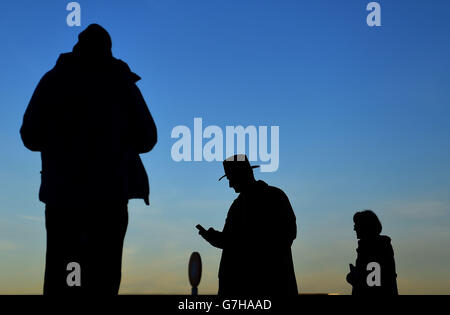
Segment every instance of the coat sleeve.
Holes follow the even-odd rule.
[[[213,246],[220,249],[224,249],[230,242],[230,232],[231,226],[233,223],[233,214],[236,209],[236,204],[237,203],[233,202],[228,213],[227,217],[225,221],[225,224],[222,231],[218,231],[214,230],[212,231],[208,230],[208,237],[207,241]]]
[[[395,264],[394,253],[391,243],[386,247],[382,256],[380,260],[380,264],[382,269],[381,272],[381,282],[383,290],[386,294],[394,295],[398,295],[397,283],[396,279],[397,277]]]
[[[46,121],[46,112],[50,102],[51,102],[51,75],[50,72],[42,77],[35,90],[32,96],[24,115],[22,126],[20,130],[21,137],[25,147],[32,151],[42,151],[46,143],[46,130],[47,126]]]
[[[297,230],[296,217],[287,195],[281,190],[277,190],[276,197],[274,200],[277,200],[279,206],[278,210],[279,214],[274,221],[274,223],[279,225],[274,229],[276,229],[278,238],[282,241],[287,242],[290,247],[297,236]]]
[[[224,234],[223,232],[217,231],[213,230],[215,231],[209,231],[208,234],[207,241],[213,246],[220,249],[223,249],[225,245],[225,241]]]
[[[131,87],[132,101],[131,119],[130,126],[131,130],[130,139],[132,147],[136,150],[137,153],[145,153],[150,151],[155,145],[157,141],[157,131],[155,123],[143,97],[138,87],[133,83]]]

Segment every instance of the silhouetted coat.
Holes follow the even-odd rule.
[[[394,253],[391,243],[391,240],[388,236],[380,235],[376,237],[367,239],[362,239],[358,241],[357,256],[355,267],[355,269],[350,275],[350,281],[353,286],[352,295],[372,295],[376,294],[387,295],[397,295],[398,293],[396,279],[396,271]],[[367,283],[367,277],[372,270],[367,271],[367,265],[372,262],[377,262],[380,266],[380,270],[381,286],[374,286],[370,287]]]
[[[295,215],[288,199],[282,190],[268,185],[262,181],[257,181],[250,189],[241,193],[231,206],[222,232],[215,231],[212,236],[211,244],[223,249],[219,271],[219,295],[265,295],[270,296],[285,295],[296,295],[298,292],[291,252],[291,246],[297,234],[296,221]]]
[[[121,201],[133,198],[143,198],[149,204],[149,187],[147,175],[139,155],[152,149],[156,142],[156,126],[136,83],[141,78],[131,71],[126,63],[111,56],[107,58],[88,60],[73,52],[61,54],[54,68],[44,75],[35,90],[24,116],[21,132],[22,139],[26,147],[33,151],[40,151],[42,159],[41,186],[39,196],[41,201],[48,203],[70,202],[70,204],[82,204],[87,201]],[[80,46],[76,45],[74,51]]]

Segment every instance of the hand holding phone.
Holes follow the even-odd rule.
[[[206,232],[206,229],[202,226],[199,224],[197,224],[196,227],[199,231],[200,235],[201,234]]]

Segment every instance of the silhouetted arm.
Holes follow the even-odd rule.
[[[278,229],[279,237],[288,242],[290,247],[297,236],[297,230],[296,217],[292,207],[289,200],[287,196],[283,191],[279,190],[278,193],[278,199],[281,211],[279,212],[280,228]]]
[[[224,245],[224,237],[223,232],[217,231],[210,227],[207,231],[203,232],[199,232],[200,235],[213,246],[218,248],[223,249]]]
[[[384,293],[391,295],[398,295],[398,292],[396,280],[397,277],[395,264],[394,253],[391,243],[383,250],[383,254],[380,259],[381,271],[381,282],[383,289]]]
[[[157,130],[152,116],[140,91],[138,87],[134,84],[132,84],[132,90],[133,100],[130,126],[131,130],[131,143],[137,153],[144,153],[148,152],[153,149],[153,148],[157,142]]]
[[[50,101],[50,74],[46,73],[42,78],[38,84],[32,96],[24,115],[22,126],[20,130],[21,137],[25,147],[32,151],[41,151],[45,145],[46,132],[45,109]]]

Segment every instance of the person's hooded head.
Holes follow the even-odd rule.
[[[112,57],[112,42],[111,38],[109,34],[104,28],[97,24],[90,24],[87,28],[78,35],[78,40],[77,44],[73,48],[73,53],[78,56],[88,59],[107,59]]]

